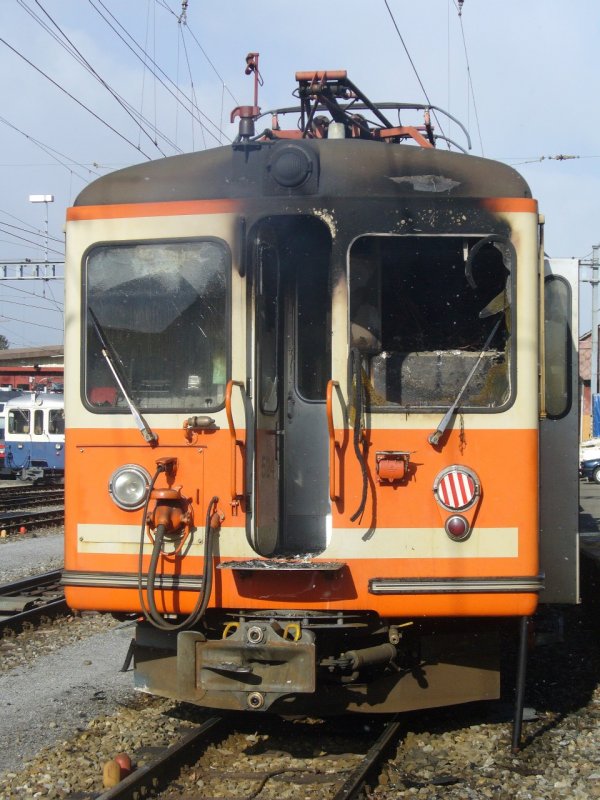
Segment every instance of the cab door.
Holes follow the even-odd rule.
[[[279,535],[280,519],[282,422],[281,391],[281,327],[279,297],[279,266],[277,249],[272,239],[263,233],[256,241],[254,250],[255,274],[256,353],[255,358],[257,395],[256,399],[255,466],[255,521],[253,542],[258,554],[270,555],[275,551]]]

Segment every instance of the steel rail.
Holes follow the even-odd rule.
[[[340,789],[333,796],[332,800],[352,800],[359,797],[366,783],[371,779],[383,760],[389,747],[396,741],[399,735],[400,727],[399,715],[396,715],[388,722],[380,735],[356,768],[350,774]]]
[[[0,586],[0,631],[4,628],[18,628],[25,622],[34,622],[45,616],[55,615],[67,610],[64,593],[60,586],[62,570],[55,570],[16,581]]]
[[[64,521],[64,505],[60,505],[42,510],[34,511],[18,511],[0,512],[0,528],[4,528],[7,532],[22,525],[29,529],[45,525],[56,524]]]
[[[7,511],[15,508],[21,510],[31,506],[42,505],[54,505],[64,503],[64,490],[57,489],[40,491],[33,493],[6,495],[0,495],[0,509]]]
[[[166,773],[178,766],[191,755],[196,756],[203,745],[207,745],[211,740],[209,735],[223,721],[223,717],[216,716],[208,719],[197,728],[185,734],[180,741],[172,745],[148,765],[136,769],[113,787],[96,796],[96,800],[136,800],[147,795],[149,791],[157,789],[160,785],[165,783]]]

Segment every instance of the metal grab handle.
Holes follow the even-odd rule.
[[[239,505],[239,497],[242,493],[237,492],[237,446],[245,444],[240,439],[238,441],[231,406],[231,399],[234,386],[239,387],[243,398],[245,387],[242,381],[229,380],[226,386],[225,397],[225,408],[229,427],[231,448],[230,471],[230,483],[231,503],[234,508]]]
[[[336,448],[335,431],[333,417],[333,389],[339,387],[339,382],[332,379],[327,382],[326,397],[326,408],[329,437],[329,496],[332,501],[340,500],[340,495],[336,489]]]

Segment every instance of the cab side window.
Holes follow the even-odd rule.
[[[51,434],[64,434],[65,428],[64,413],[64,409],[54,409],[49,411],[49,423],[48,432]]]
[[[8,416],[8,432],[12,434],[28,434],[30,430],[30,411],[23,409],[10,409]]]

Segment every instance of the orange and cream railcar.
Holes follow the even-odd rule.
[[[299,74],[300,126],[284,132],[275,113],[271,130],[254,135],[258,107],[240,107],[240,135],[233,145],[134,166],[96,180],[78,196],[67,220],[66,447],[66,546],[64,584],[70,607],[139,615],[133,651],[138,688],[210,707],[294,712],[396,711],[496,697],[499,689],[499,636],[509,620],[525,620],[535,612],[546,574],[547,599],[576,600],[576,538],[557,521],[567,504],[558,502],[540,536],[540,417],[557,432],[569,417],[573,390],[566,368],[572,342],[564,315],[569,283],[546,284],[537,204],[520,175],[500,163],[439,149],[428,115],[420,128],[389,123],[388,112],[408,113],[402,104],[373,105],[341,73]],[[545,542],[551,569],[539,564]],[[554,553],[570,566],[554,570]],[[544,357],[545,320],[552,332]]]

